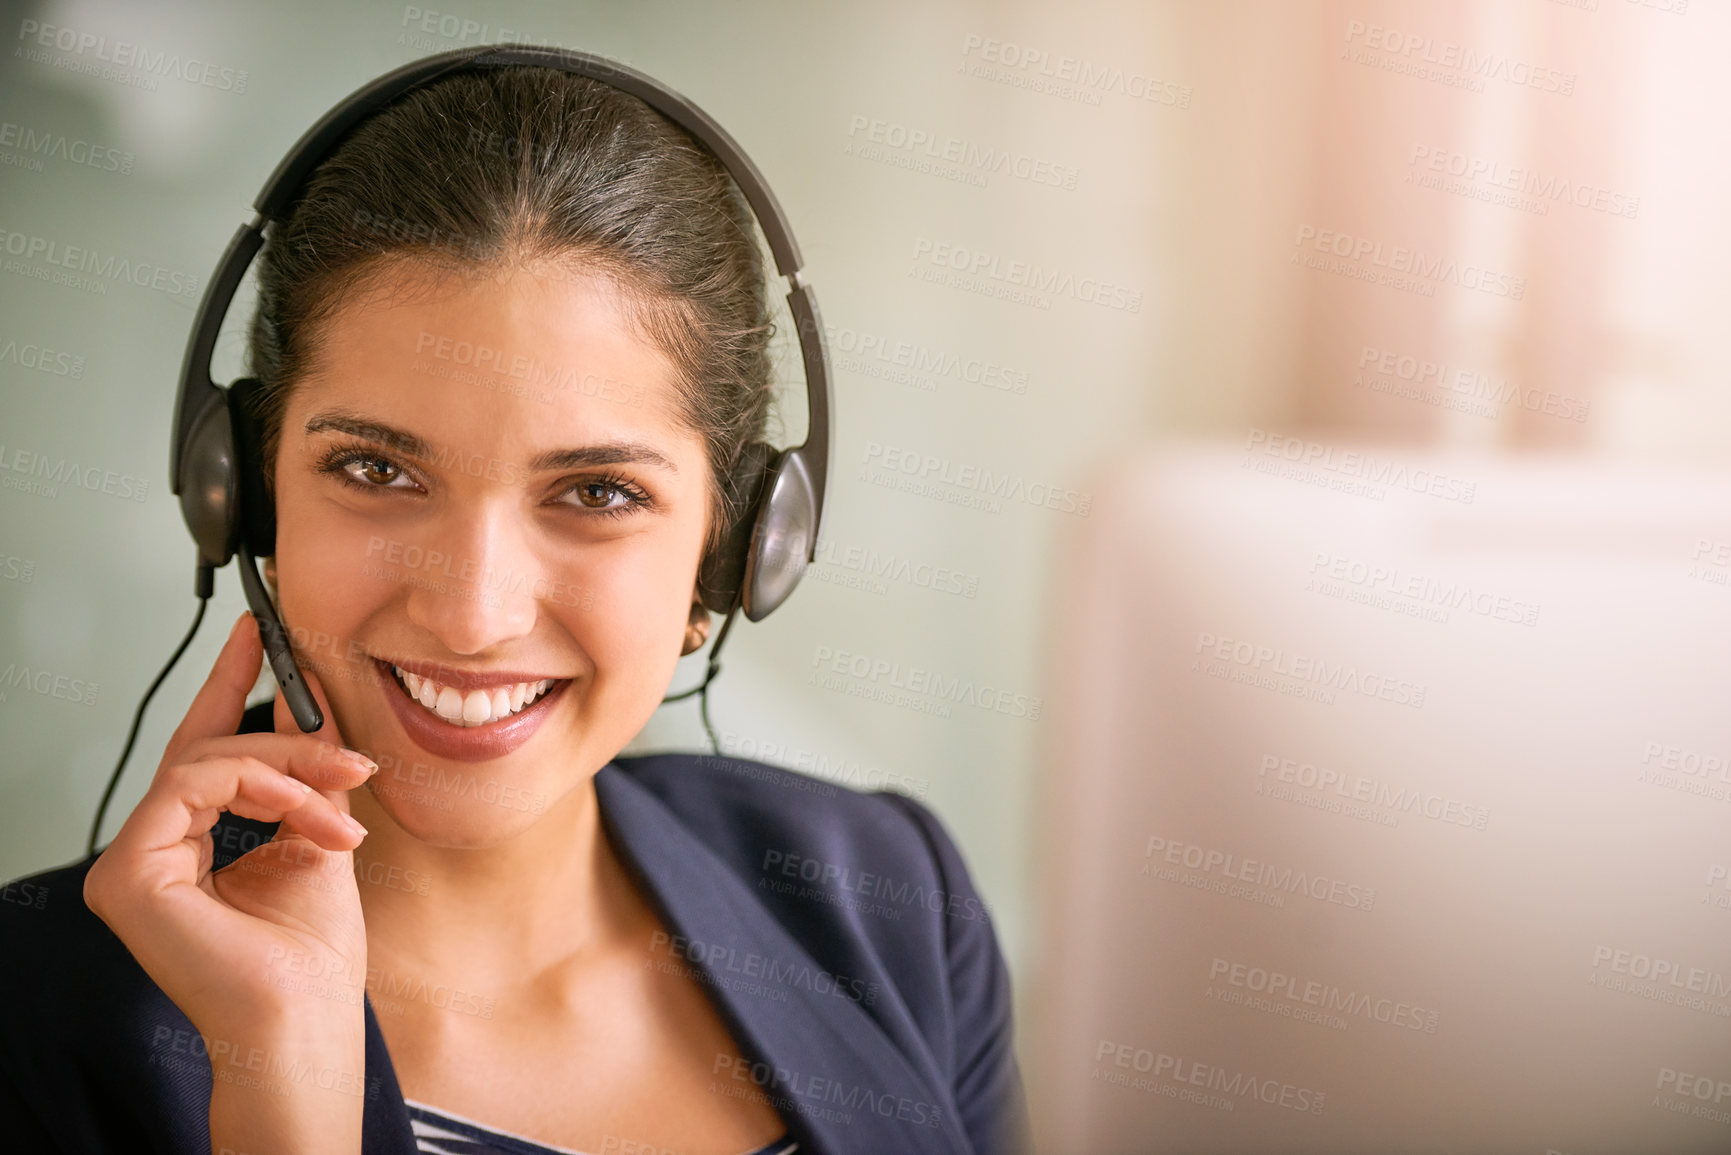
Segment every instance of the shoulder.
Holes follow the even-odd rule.
[[[924,803],[899,793],[860,791],[764,763],[719,755],[662,754],[616,758],[614,764],[658,799],[831,971],[883,982],[922,1038],[923,1047],[946,1077],[963,1124],[981,1154],[1026,1151],[1026,1107],[1014,1054],[1010,981],[989,906],[979,893],[961,854],[944,824]],[[890,1030],[889,1015],[879,1006],[875,1015]]]
[[[8,1012],[0,1018],[0,1102],[9,1104],[7,1125],[46,1144],[50,1128],[61,1144],[96,1146],[94,1136],[138,1131],[140,1115],[163,1114],[163,1103],[154,1098],[157,1078],[183,1079],[179,1066],[189,1063],[191,1026],[136,962],[130,952],[84,902],[82,885],[95,856],[12,880],[0,888],[0,989],[8,993]],[[171,1111],[175,1127],[196,1121]]]
[[[754,884],[760,879],[795,881],[871,895],[909,913],[946,914],[951,892],[958,896],[958,907],[980,922],[989,921],[990,913],[978,895],[948,830],[927,806],[912,797],[891,791],[863,791],[748,758],[680,753],[616,757],[615,764],[667,806],[711,850],[747,874]]]
[[[39,989],[41,984],[59,981],[56,968],[68,960],[108,967],[132,959],[121,943],[83,901],[84,880],[96,856],[92,855],[68,864],[14,879],[0,886],[0,981],[8,984],[6,989],[17,990],[12,981],[29,976],[36,985],[22,989]],[[89,982],[88,971],[79,981]]]

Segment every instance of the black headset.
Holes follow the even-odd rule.
[[[801,346],[809,416],[805,442],[779,451],[761,440],[746,443],[733,477],[738,512],[725,539],[701,563],[697,582],[704,607],[727,615],[712,647],[703,683],[664,702],[702,692],[707,730],[707,686],[719,669],[719,652],[737,610],[758,622],[785,601],[814,557],[830,458],[832,426],[827,349],[815,299],[800,275],[801,254],[779,204],[754,164],[726,131],[693,103],[643,73],[599,56],[565,49],[514,44],[452,51],[414,61],[361,87],[316,122],[281,160],[253,204],[256,214],[232,238],[199,305],[185,354],[171,433],[170,479],[198,552],[195,590],[201,602],[193,626],[139,705],[126,746],[99,807],[90,835],[90,853],[150,698],[192,640],[214,587],[214,571],[238,555],[241,583],[277,683],[302,732],[321,728],[324,719],[292,656],[289,637],[257,571],[256,558],[275,553],[275,514],[263,477],[259,423],[250,404],[260,382],[243,377],[225,389],[211,380],[211,361],[218,333],[244,273],[264,243],[265,226],[285,223],[318,165],[362,122],[419,87],[453,74],[511,67],[544,67],[584,76],[635,96],[692,136],[720,161],[748,201],[790,290],[787,297]]]

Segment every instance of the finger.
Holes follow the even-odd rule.
[[[208,832],[224,809],[260,821],[291,821],[297,830],[327,850],[350,850],[364,837],[331,801],[310,786],[252,757],[232,756],[176,765],[148,790],[109,848],[141,884],[160,886],[193,878],[186,854],[197,855],[187,841]]]
[[[249,612],[243,612],[236,620],[204,683],[186,714],[166,745],[163,764],[171,764],[179,760],[178,755],[190,742],[203,737],[234,734],[240,727],[246,696],[257,680],[263,657],[263,652],[254,620]]]
[[[223,757],[254,757],[288,775],[322,790],[345,791],[358,787],[377,770],[377,764],[360,752],[297,731],[293,733],[248,733],[198,740],[183,750],[181,761],[194,762]]]

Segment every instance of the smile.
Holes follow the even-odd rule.
[[[489,674],[450,670],[432,663],[407,662],[413,669],[376,657],[373,662],[383,694],[405,735],[425,752],[446,759],[474,762],[502,758],[528,741],[548,718],[573,684],[574,678],[525,678],[523,672]]]
[[[513,716],[541,697],[554,683],[553,679],[511,683],[488,688],[465,690],[405,670],[392,664],[391,670],[398,683],[413,700],[448,723],[466,727],[484,726]]]

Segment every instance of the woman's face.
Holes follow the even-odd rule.
[[[438,277],[432,293],[404,281],[409,291],[358,294],[327,323],[310,372],[295,385],[286,408],[274,470],[278,524],[275,565],[281,609],[301,662],[317,676],[344,740],[381,765],[366,789],[398,825],[424,842],[453,847],[492,846],[532,825],[612,758],[645,723],[670,685],[691,610],[710,497],[704,442],[676,422],[673,364],[629,327],[613,284],[598,275],[521,265],[493,278]]]

